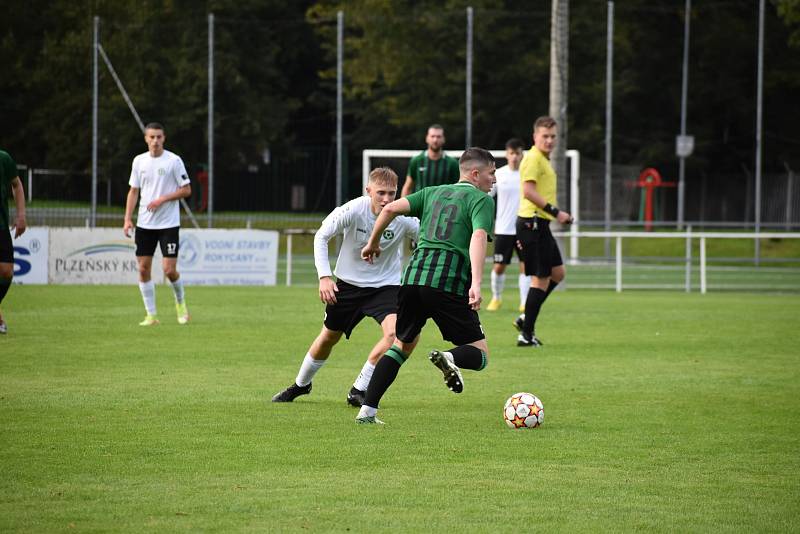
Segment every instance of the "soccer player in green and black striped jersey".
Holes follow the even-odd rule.
[[[17,171],[16,163],[7,152],[0,150],[0,302],[1,304],[12,283],[14,262],[13,253],[13,242],[9,231],[10,221],[8,207],[9,192],[13,195],[16,211],[14,225],[14,239],[20,236],[26,231],[26,223],[25,204],[23,187]],[[7,326],[0,313],[0,334],[7,334]]]
[[[442,371],[447,387],[456,393],[463,391],[463,381],[460,369],[482,370],[487,365],[488,347],[477,313],[482,300],[480,286],[486,254],[487,241],[494,220],[494,202],[488,194],[495,180],[495,160],[489,152],[481,148],[468,148],[459,160],[460,180],[454,184],[429,187],[388,204],[377,218],[368,243],[362,250],[361,257],[368,261],[381,254],[379,239],[385,228],[397,215],[410,215],[421,219],[418,245],[404,273],[399,294],[395,343],[378,362],[367,390],[364,403],[356,419],[358,423],[382,423],[376,416],[380,400],[395,379],[401,366],[408,358],[418,342],[421,329],[429,318],[436,323],[444,339],[457,346],[447,351],[432,350],[429,359]]]
[[[445,142],[444,129],[440,124],[433,124],[427,130],[426,139],[427,149],[411,159],[409,163],[406,179],[401,190],[401,196],[405,197],[415,191],[431,186],[456,183],[459,179],[460,174],[458,161],[444,152],[443,147]]]

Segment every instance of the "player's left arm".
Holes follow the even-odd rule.
[[[476,311],[480,309],[482,299],[481,292],[481,283],[486,255],[487,248],[488,234],[486,230],[479,228],[472,233],[469,249],[472,282],[468,295],[470,308]]]
[[[373,258],[380,256],[381,251],[380,244],[380,237],[391,222],[398,216],[410,213],[411,207],[408,199],[404,197],[390,203],[383,208],[375,223],[367,245],[362,249],[361,254],[362,259],[372,264]]]
[[[538,191],[536,185],[536,181],[530,180],[523,181],[523,195],[528,200],[557,219],[559,223],[566,224],[573,222],[573,218],[569,213],[550,204]]]
[[[191,196],[191,186],[187,184],[170,193],[161,196],[155,199],[148,204],[147,209],[150,211],[155,211],[162,205],[167,202],[177,200]]]
[[[25,231],[27,227],[26,222],[26,213],[24,192],[22,183],[19,177],[17,175],[11,182],[12,193],[14,198],[16,210],[16,217],[14,227],[14,237],[16,238],[22,235]]]
[[[155,211],[163,204],[167,202],[179,200],[191,196],[191,186],[185,166],[182,160],[179,157],[174,160],[172,170],[172,175],[176,180],[178,188],[174,191],[163,195],[150,202],[146,208],[150,211]]]
[[[472,281],[468,294],[470,308],[479,311],[482,300],[481,291],[481,284],[486,256],[488,238],[492,227],[494,216],[494,202],[489,196],[483,196],[474,206],[471,218],[473,230],[470,242],[469,251]]]

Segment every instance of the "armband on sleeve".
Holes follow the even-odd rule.
[[[554,217],[558,217],[557,216],[560,210],[556,207],[549,203],[548,203],[544,206],[543,210]]]

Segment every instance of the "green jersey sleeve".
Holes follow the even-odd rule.
[[[408,214],[408,216],[416,217],[421,219],[423,211],[424,206],[425,194],[426,189],[421,189],[416,192],[409,195],[405,197],[409,203],[410,207],[410,211]]]
[[[487,234],[491,234],[493,226],[494,212],[494,201],[488,194],[484,194],[478,198],[474,204],[471,215],[473,230],[481,229],[485,230]]]

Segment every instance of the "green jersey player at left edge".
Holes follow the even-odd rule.
[[[15,240],[26,231],[26,216],[23,186],[17,172],[16,164],[12,158],[7,152],[0,150],[0,304],[9,291],[13,276],[13,264],[14,266],[12,237],[9,230],[10,222],[8,207],[8,192],[12,193],[15,203],[16,210],[13,228]],[[0,334],[7,334],[8,327],[0,313]]]

